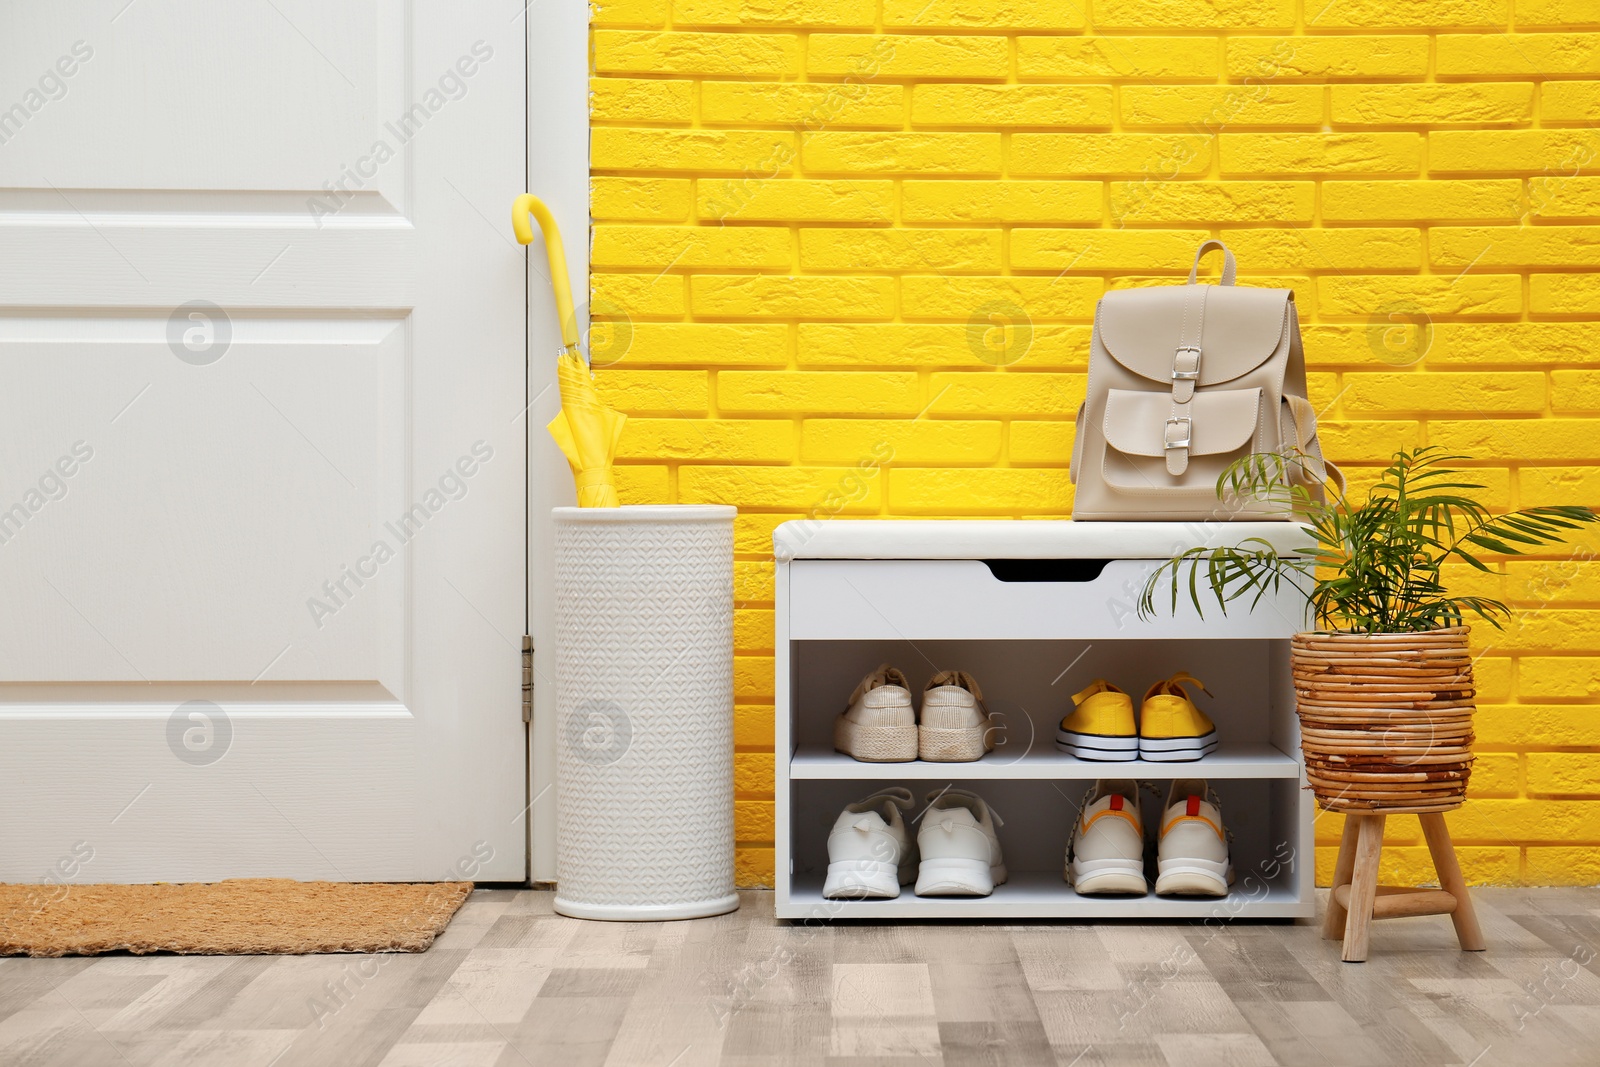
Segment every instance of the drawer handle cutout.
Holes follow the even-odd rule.
[[[1110,561],[1106,559],[987,559],[982,561],[998,581],[1012,583],[1084,583],[1096,580]]]

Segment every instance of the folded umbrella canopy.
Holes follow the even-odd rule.
[[[614,483],[612,462],[627,417],[602,404],[595,389],[589,365],[579,347],[579,335],[562,241],[556,224],[547,206],[532,194],[521,194],[514,202],[512,223],[519,243],[526,245],[534,240],[530,216],[537,221],[545,239],[563,344],[558,360],[558,379],[563,408],[546,427],[566,457],[574,475],[579,507],[618,507],[620,502]]]

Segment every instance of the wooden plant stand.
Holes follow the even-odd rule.
[[[1371,922],[1375,919],[1442,914],[1450,915],[1463,951],[1483,951],[1486,945],[1441,811],[1417,814],[1442,888],[1433,889],[1377,885],[1386,813],[1347,813],[1323,929],[1324,940],[1343,939],[1343,961],[1360,962],[1367,958]]]

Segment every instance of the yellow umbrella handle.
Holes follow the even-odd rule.
[[[529,216],[537,220],[545,240],[563,343],[566,348],[576,350],[579,342],[571,288],[561,237],[555,221],[548,207],[534,195],[525,193],[518,196],[514,201],[512,219],[513,228],[520,244],[530,245],[534,238]]]

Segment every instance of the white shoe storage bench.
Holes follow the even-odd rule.
[[[1176,610],[1142,621],[1134,609],[1148,573],[1184,548],[1263,537],[1285,553],[1306,548],[1309,538],[1293,523],[1157,523],[1010,521],[833,521],[784,523],[776,532],[776,915],[786,919],[1292,918],[1314,916],[1313,800],[1304,783],[1289,666],[1290,635],[1306,627],[1306,603],[1293,589],[1198,616],[1185,591]],[[822,897],[828,831],[843,806],[888,785],[908,785],[919,798],[947,786],[975,790],[1005,821],[999,832],[1010,879],[987,898],[918,898],[907,885],[896,900],[827,900]],[[1063,879],[1064,855],[1078,806],[1094,778],[1131,778],[1160,787],[1161,797],[1144,794],[1144,821],[1151,844],[1168,784],[1175,776],[1207,778],[1221,798],[1237,879],[1228,898],[1079,897]],[[922,686],[936,670],[959,668],[974,674],[996,725],[996,748],[977,763],[862,763],[832,749],[832,725],[861,677],[884,661],[904,670],[919,701]],[[1054,734],[1073,693],[1102,676],[1139,699],[1152,681],[1188,669],[1216,694],[1198,701],[1217,724],[1220,746],[1212,755],[1192,763],[1083,762],[1057,749]]]

